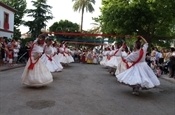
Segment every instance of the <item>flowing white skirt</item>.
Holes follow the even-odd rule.
[[[68,60],[66,56],[68,54],[63,55],[62,53],[58,53],[59,60],[60,62],[65,64],[69,63]]]
[[[122,60],[120,56],[112,56],[111,59],[106,62],[106,66],[114,68],[118,68],[117,67]]]
[[[100,65],[105,66],[106,66],[106,62],[108,61],[107,56],[103,56],[102,60],[100,61]]]
[[[56,54],[53,58],[55,61],[58,67],[59,67],[57,71],[62,71],[63,70],[63,66],[61,64],[59,60],[59,56]]]
[[[156,86],[160,85],[160,83],[157,77],[154,73],[152,69],[148,66],[146,62],[140,62],[130,68],[128,69],[116,76],[119,82],[129,85],[140,85],[141,87],[148,88],[152,88]]]
[[[72,56],[73,55],[66,55],[66,57],[68,61],[68,63],[70,63],[74,62],[74,60]]]
[[[33,69],[34,70],[29,70],[28,67],[30,65],[30,61],[29,59],[24,70],[21,79],[22,77],[22,83],[28,86],[43,86],[48,84],[52,82],[53,82],[53,79],[52,75],[44,64],[42,62],[40,58],[37,63],[35,65]]]
[[[125,62],[121,60],[119,63],[115,72],[115,75],[117,75],[121,73],[126,70],[127,70],[127,66]],[[130,65],[131,65],[131,63],[127,63]]]
[[[44,63],[50,72],[54,72],[62,70],[62,68],[58,66],[54,58],[53,57],[51,62],[46,55],[47,54],[43,54],[41,58],[41,59],[43,63],[43,65]]]
[[[94,58],[93,61],[94,64],[97,64],[98,62],[97,58]]]

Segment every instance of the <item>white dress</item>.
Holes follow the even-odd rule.
[[[58,58],[59,56],[59,61],[62,63],[67,64],[68,62],[68,60],[66,56],[68,55],[64,52],[64,47],[60,47],[59,49]]]
[[[93,53],[93,63],[96,64],[98,63],[98,57],[96,53]]]
[[[144,45],[142,49],[143,49],[143,55],[139,62],[134,65],[128,69],[116,76],[119,82],[129,85],[140,85],[141,87],[148,88],[152,88],[156,86],[160,85],[160,83],[157,77],[154,73],[153,71],[148,65],[145,61],[146,52],[147,52],[148,45],[147,43],[145,44]],[[130,62],[134,62],[138,60],[140,54],[140,50],[138,51],[132,52],[131,54],[126,57],[126,61]]]
[[[52,72],[61,71],[63,68],[60,66],[58,64],[54,58],[53,59],[54,51],[54,50],[52,46],[45,46],[44,51],[45,51],[41,58],[43,63],[44,63],[51,73]]]
[[[71,50],[67,48],[65,48],[65,54],[67,54],[66,57],[68,61],[68,63],[70,63],[74,62],[74,60],[71,54]]]
[[[101,61],[100,60],[100,65],[107,67],[106,66],[106,62],[108,61],[107,56],[109,55],[110,51],[103,51],[103,57]]]
[[[110,60],[106,62],[106,66],[112,67],[113,68],[117,68],[117,67],[122,60],[121,61],[122,49],[124,47],[120,47],[122,48],[116,49],[117,50],[113,51],[113,54],[111,55],[113,55],[110,59]]]
[[[33,47],[31,54],[31,60],[29,59],[26,65],[22,75],[22,83],[28,86],[43,86],[48,84],[52,82],[53,80],[52,74],[50,72],[44,64],[42,62],[40,57],[38,61],[33,59],[35,58],[34,57],[37,55],[42,55],[43,49],[44,48],[40,46],[39,47],[36,43]],[[33,63],[37,62],[36,63],[33,68],[34,69],[28,69],[29,66],[31,62],[32,59],[32,63]]]
[[[54,51],[54,55],[53,58],[58,66],[59,68],[58,72],[59,71],[62,71],[63,70],[63,66],[61,64],[59,60],[59,57],[57,53],[57,48],[55,47],[53,47]]]
[[[132,64],[130,63],[125,61],[124,58],[125,58],[129,55],[124,51],[122,51],[121,56],[121,60],[118,64],[117,68],[115,72],[115,75],[117,75],[122,72],[126,70],[128,65],[129,66]]]

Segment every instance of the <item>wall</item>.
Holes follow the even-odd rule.
[[[0,36],[3,37],[3,36],[8,37],[10,36],[11,39],[11,35],[13,35],[11,32],[15,31],[14,30],[14,12],[11,11],[1,6],[0,7],[0,29],[2,29],[5,31],[2,31],[0,30]],[[4,30],[4,13],[4,12],[8,13],[9,15],[9,28],[7,32],[3,32],[6,31],[6,30]],[[10,33],[8,32],[9,30],[10,32]]]
[[[13,33],[6,32],[0,31],[0,37],[6,37],[11,39],[13,37]]]

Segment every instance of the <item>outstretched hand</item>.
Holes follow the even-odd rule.
[[[138,38],[141,39],[146,43],[147,43],[146,39],[143,37],[139,35]]]

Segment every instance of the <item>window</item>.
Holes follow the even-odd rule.
[[[5,12],[4,13],[4,29],[7,30],[9,29],[9,14]]]

